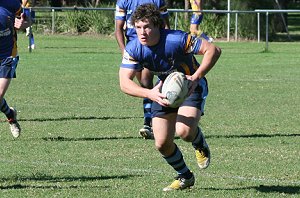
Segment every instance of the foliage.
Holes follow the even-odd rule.
[[[114,30],[114,15],[113,11],[93,10],[67,10],[61,11],[57,10],[59,11],[55,11],[55,15],[54,19],[55,23],[55,33],[70,33],[75,34],[89,32],[87,33],[106,34],[111,34]],[[51,13],[47,12],[37,12],[37,17],[35,25],[34,23],[35,30],[42,33],[47,32],[52,28],[52,21],[51,23],[52,18]]]
[[[170,13],[170,17],[169,17],[171,29],[177,29],[185,31],[189,31],[189,19],[185,14],[181,12],[182,13],[177,13],[177,15],[176,17],[176,13],[172,12],[174,13]],[[177,18],[177,22],[176,20]]]
[[[90,18],[91,22],[90,31],[95,33],[106,34],[110,34],[114,32],[114,14],[113,12],[99,11],[92,11],[88,13],[88,17]]]
[[[57,10],[55,13],[55,32],[62,33],[84,33],[111,34],[114,30],[114,10],[77,10],[73,10],[61,11]],[[203,31],[214,38],[221,38],[227,36],[227,14],[213,13],[204,13],[204,19],[200,27]],[[242,39],[256,39],[257,35],[257,13],[238,13],[238,37]],[[274,5],[271,0],[261,2],[253,1],[249,1],[235,0],[231,8],[233,10],[244,10],[267,9],[271,9]],[[36,11],[37,17],[34,31],[41,32],[49,32],[52,28],[52,17],[51,12],[46,12]],[[189,31],[189,25],[191,13],[177,12],[177,21],[175,25],[175,12],[170,12],[170,18],[171,28],[182,29],[180,30]],[[274,14],[269,14],[269,40],[276,39],[275,35],[277,34],[276,28],[278,25],[278,17]],[[260,30],[261,38],[265,38],[266,26],[266,14],[260,14]],[[235,14],[231,14],[230,33],[233,36],[235,32]],[[110,8],[114,9],[116,3],[105,3],[107,4],[102,4],[98,7],[105,8]],[[218,3],[218,9],[226,9],[227,4],[222,1]],[[205,9],[213,9],[212,4],[206,3],[205,5]]]
[[[73,12],[67,12],[63,20],[60,20],[61,24],[58,25],[59,28],[61,28],[61,30],[58,29],[59,32],[63,32],[80,33],[88,31],[91,26],[91,21],[88,13],[90,12],[88,11],[75,11]]]
[[[203,21],[200,25],[200,29],[204,32],[208,34],[210,36],[214,38],[222,38],[226,36],[227,18],[221,15],[214,14],[210,13],[208,13],[204,15],[204,17]]]
[[[238,37],[241,38],[251,39],[255,39],[257,34],[257,17],[256,13],[252,14],[248,13],[239,13],[238,16]],[[249,10],[249,4],[254,3],[252,2],[248,3],[244,1],[241,1],[237,0],[233,5],[232,9],[235,10]],[[232,14],[231,17],[231,27],[235,27],[235,15]],[[264,30],[264,26],[266,25],[262,25],[261,28],[262,29]]]
[[[215,14],[210,13],[204,15],[204,19],[200,26],[201,30],[214,38],[220,38],[225,36],[226,34],[226,19],[224,16],[220,16]],[[175,24],[176,14],[174,13],[170,13],[170,20],[171,28],[175,28],[176,24],[176,29],[179,29],[184,31],[189,32],[190,21],[191,13],[187,14],[182,12],[178,12],[180,13],[177,13],[177,23]]]

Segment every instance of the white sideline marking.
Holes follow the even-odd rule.
[[[210,178],[222,178],[238,180],[249,181],[261,182],[278,183],[292,184],[296,184],[300,185],[300,181],[295,180],[297,181],[282,179],[283,180],[277,179],[260,178],[252,177],[246,177],[234,175],[222,175],[212,174],[201,172],[201,176],[202,176]],[[62,162],[55,162],[51,163],[38,161],[39,162],[33,162],[35,161],[30,162],[22,160],[10,160],[0,159],[0,162],[7,163],[16,164],[29,164],[34,165],[57,166],[78,167],[95,169],[99,169],[103,170],[104,169],[109,170],[109,168],[105,166],[78,164],[74,164]],[[162,171],[150,169],[141,169],[121,168],[120,166],[119,170],[122,170],[131,173],[135,172],[146,173],[158,173],[163,174],[168,172],[166,171]]]

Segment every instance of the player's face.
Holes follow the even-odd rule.
[[[155,27],[153,23],[147,19],[143,21],[139,21],[135,22],[135,27],[137,34],[139,40],[142,45],[152,46],[157,44],[158,43],[160,38],[160,34],[159,27]]]

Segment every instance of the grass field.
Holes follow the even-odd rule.
[[[271,197],[300,197],[300,189],[300,50],[299,43],[269,43],[269,52],[264,52],[264,43],[247,42],[235,43],[215,43],[223,48],[223,54],[215,67],[208,75],[210,92],[206,105],[206,112],[200,124],[206,136],[212,152],[211,166],[205,171],[198,170],[192,146],[179,139],[175,140],[183,152],[186,162],[196,176],[196,184],[192,190],[164,193],[161,189],[172,182],[175,173],[164,161],[154,147],[153,140],[142,140],[137,133],[142,124],[142,99],[134,98],[120,92],[118,82],[118,69],[121,58],[115,39],[89,36],[45,36],[35,35],[37,48],[30,54],[27,49],[27,38],[22,33],[19,37],[20,60],[17,72],[18,78],[13,81],[6,95],[9,104],[17,108],[23,135],[15,141],[10,134],[3,114],[0,125],[0,197],[159,197]]]

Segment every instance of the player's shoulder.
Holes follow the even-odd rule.
[[[129,41],[127,41],[129,42],[125,45],[128,46],[132,47],[137,46],[137,47],[141,45],[137,36],[136,37],[132,37],[134,38]]]
[[[19,15],[21,11],[22,7],[20,1],[16,0],[12,0],[8,1],[0,1],[0,7],[4,8],[10,12],[14,15],[17,14]]]
[[[1,23],[5,24],[6,22],[7,24],[7,18],[8,16],[13,17],[13,13],[8,9],[5,7],[0,6],[0,13],[1,19],[0,17]]]
[[[10,0],[8,1],[0,1],[0,7],[2,7],[6,9],[10,12],[14,14],[18,12],[21,8],[21,4],[19,0]]]
[[[138,5],[139,4],[139,0],[118,0],[116,4],[118,6],[124,8],[126,8]]]
[[[126,45],[125,49],[129,54],[134,55],[135,53],[135,55],[139,54],[142,50],[143,46],[139,41],[137,37],[135,37],[135,38],[129,41]]]
[[[118,7],[124,8],[128,3],[128,0],[117,0],[116,5]]]
[[[165,0],[152,0],[154,4],[155,3],[157,5],[165,4]]]
[[[166,29],[161,32],[162,36],[166,38],[166,40],[171,41],[178,41],[184,39],[188,34],[186,32],[179,30],[174,30]]]

